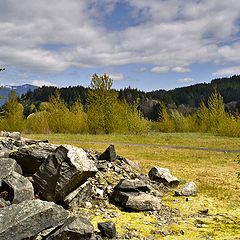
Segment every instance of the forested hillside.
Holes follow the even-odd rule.
[[[177,109],[183,113],[188,113],[193,111],[200,106],[201,101],[206,102],[214,88],[218,88],[217,89],[223,98],[225,104],[232,110],[239,110],[240,106],[240,75],[227,78],[215,79],[210,82],[212,83],[202,83],[167,91],[165,90],[158,90],[150,92],[146,92],[128,87],[117,91],[120,100],[125,99],[129,104],[133,105],[135,104],[148,119],[155,120],[158,118],[160,102],[164,102],[169,109]],[[37,89],[32,92],[30,91],[22,96],[21,99],[25,108],[26,115],[30,114],[34,108],[38,109],[41,102],[49,101],[49,98],[58,90],[60,93],[61,99],[63,99],[66,104],[70,106],[78,100],[85,106],[86,105],[88,88],[81,86],[59,88],[55,87],[48,87],[44,86]]]

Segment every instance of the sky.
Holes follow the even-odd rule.
[[[89,86],[92,74],[108,74],[113,80],[113,87],[118,89],[128,87],[136,88],[146,91],[161,89],[171,89],[204,82],[210,82],[211,79],[240,74],[240,0],[234,0],[50,0],[0,0],[0,67],[6,67],[5,71],[0,72],[0,85],[19,85],[24,84],[64,86]]]

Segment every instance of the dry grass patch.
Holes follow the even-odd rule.
[[[234,161],[237,157],[238,153],[230,153],[207,151],[203,151],[191,149],[165,149],[155,145],[137,146],[130,145],[132,143],[152,143],[162,145],[170,145],[234,149],[240,148],[240,138],[217,137],[205,134],[179,134],[172,133],[168,134],[161,134],[142,136],[104,135],[56,135],[31,135],[26,137],[40,139],[47,138],[53,143],[66,143],[85,148],[90,148],[102,152],[110,143],[114,143],[118,154],[140,163],[145,173],[149,171],[151,167],[156,166],[166,167],[170,169],[172,173],[180,179],[182,183],[189,181],[195,181],[199,187],[199,193],[197,197],[192,197],[188,203],[184,197],[174,197],[173,193],[163,199],[164,203],[169,206],[179,209],[181,213],[176,219],[178,223],[167,226],[163,226],[157,230],[166,230],[172,234],[163,239],[239,239],[240,239],[240,204],[239,200],[240,192],[240,182],[236,174],[237,169],[240,169],[240,165]],[[146,226],[143,221],[155,221],[153,217],[148,218],[142,213],[121,213],[121,218],[113,219],[117,223],[117,228],[124,233],[124,226],[131,224],[139,231],[141,235],[146,237],[151,235],[152,227]],[[199,211],[208,208],[210,213],[206,216],[199,215]],[[155,239],[162,239],[162,235],[154,235]],[[196,226],[197,221],[202,222],[201,228]],[[99,220],[102,216],[92,219],[94,223]],[[129,143],[129,145],[121,145],[122,143]]]

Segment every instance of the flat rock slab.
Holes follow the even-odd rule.
[[[20,240],[25,238],[29,238],[37,234],[45,229],[55,226],[61,225],[66,220],[69,215],[68,211],[64,210],[61,206],[55,204],[55,203],[38,200],[31,200],[29,201],[25,201],[19,204],[14,204],[8,207],[0,209],[0,239],[9,240]]]
[[[98,170],[97,169],[95,163],[92,159],[89,159],[87,153],[83,149],[75,147],[68,145],[62,145],[57,148],[51,156],[50,154],[46,161],[43,162],[36,174],[33,175],[34,182],[39,192],[43,197],[49,201],[57,202],[64,199],[64,197],[74,190],[86,181],[90,177],[95,175]]]
[[[122,180],[121,180],[115,188],[115,189],[126,192],[140,192],[138,191],[146,192],[150,190],[150,189],[146,183],[144,181],[137,179],[127,180],[129,179],[124,179]]]
[[[179,185],[179,181],[176,177],[171,174],[169,169],[165,168],[155,167],[153,167],[149,172],[148,174],[150,179],[157,182],[162,183],[167,186],[173,188],[178,186]]]
[[[162,204],[161,199],[149,194],[138,192],[140,193],[134,192],[123,192],[116,190],[115,189],[112,193],[110,198],[111,202],[122,207],[127,210],[140,211],[153,211],[160,210],[162,206]]]

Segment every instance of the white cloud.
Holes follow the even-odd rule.
[[[192,70],[190,68],[180,67],[176,67],[172,68],[172,70],[173,72],[182,73],[190,72]]]
[[[56,84],[45,80],[33,80],[32,83],[33,85],[40,86],[58,86]]]
[[[189,68],[183,67],[179,67],[179,66],[171,68],[167,66],[156,66],[152,68],[151,71],[151,72],[158,73],[165,73],[169,72],[184,73],[189,72],[192,70]]]
[[[109,75],[111,79],[115,81],[119,81],[124,79],[124,75],[121,73],[110,73]]]
[[[109,30],[104,24],[104,16],[112,13],[119,0],[103,0],[100,5],[98,0],[43,0],[39,1],[25,0],[23,5],[17,4],[16,0],[0,1],[0,48],[1,64],[34,71],[45,71],[60,72],[72,66],[83,67],[91,67],[113,66],[129,64],[150,64],[156,66],[150,71],[158,73],[171,71],[180,73],[189,72],[191,64],[198,63],[216,62],[227,63],[236,63],[240,61],[240,47],[239,40],[232,42],[231,40],[237,36],[240,30],[238,22],[239,18],[240,1],[232,0],[210,0],[206,1],[184,0],[170,0],[166,1],[154,0],[123,0],[131,6],[132,13],[131,17],[145,20],[135,25],[122,30]],[[51,49],[55,45],[63,46],[57,50]]]
[[[157,67],[153,67],[151,70],[151,72],[158,73],[164,73],[169,72],[170,68],[166,66],[155,66]]]
[[[192,78],[181,78],[183,79],[179,79],[175,82],[180,83],[192,83],[196,81]]]
[[[240,66],[234,66],[232,67],[224,68],[217,71],[213,73],[212,72],[212,76],[217,77],[227,76],[238,75],[240,74]]]

